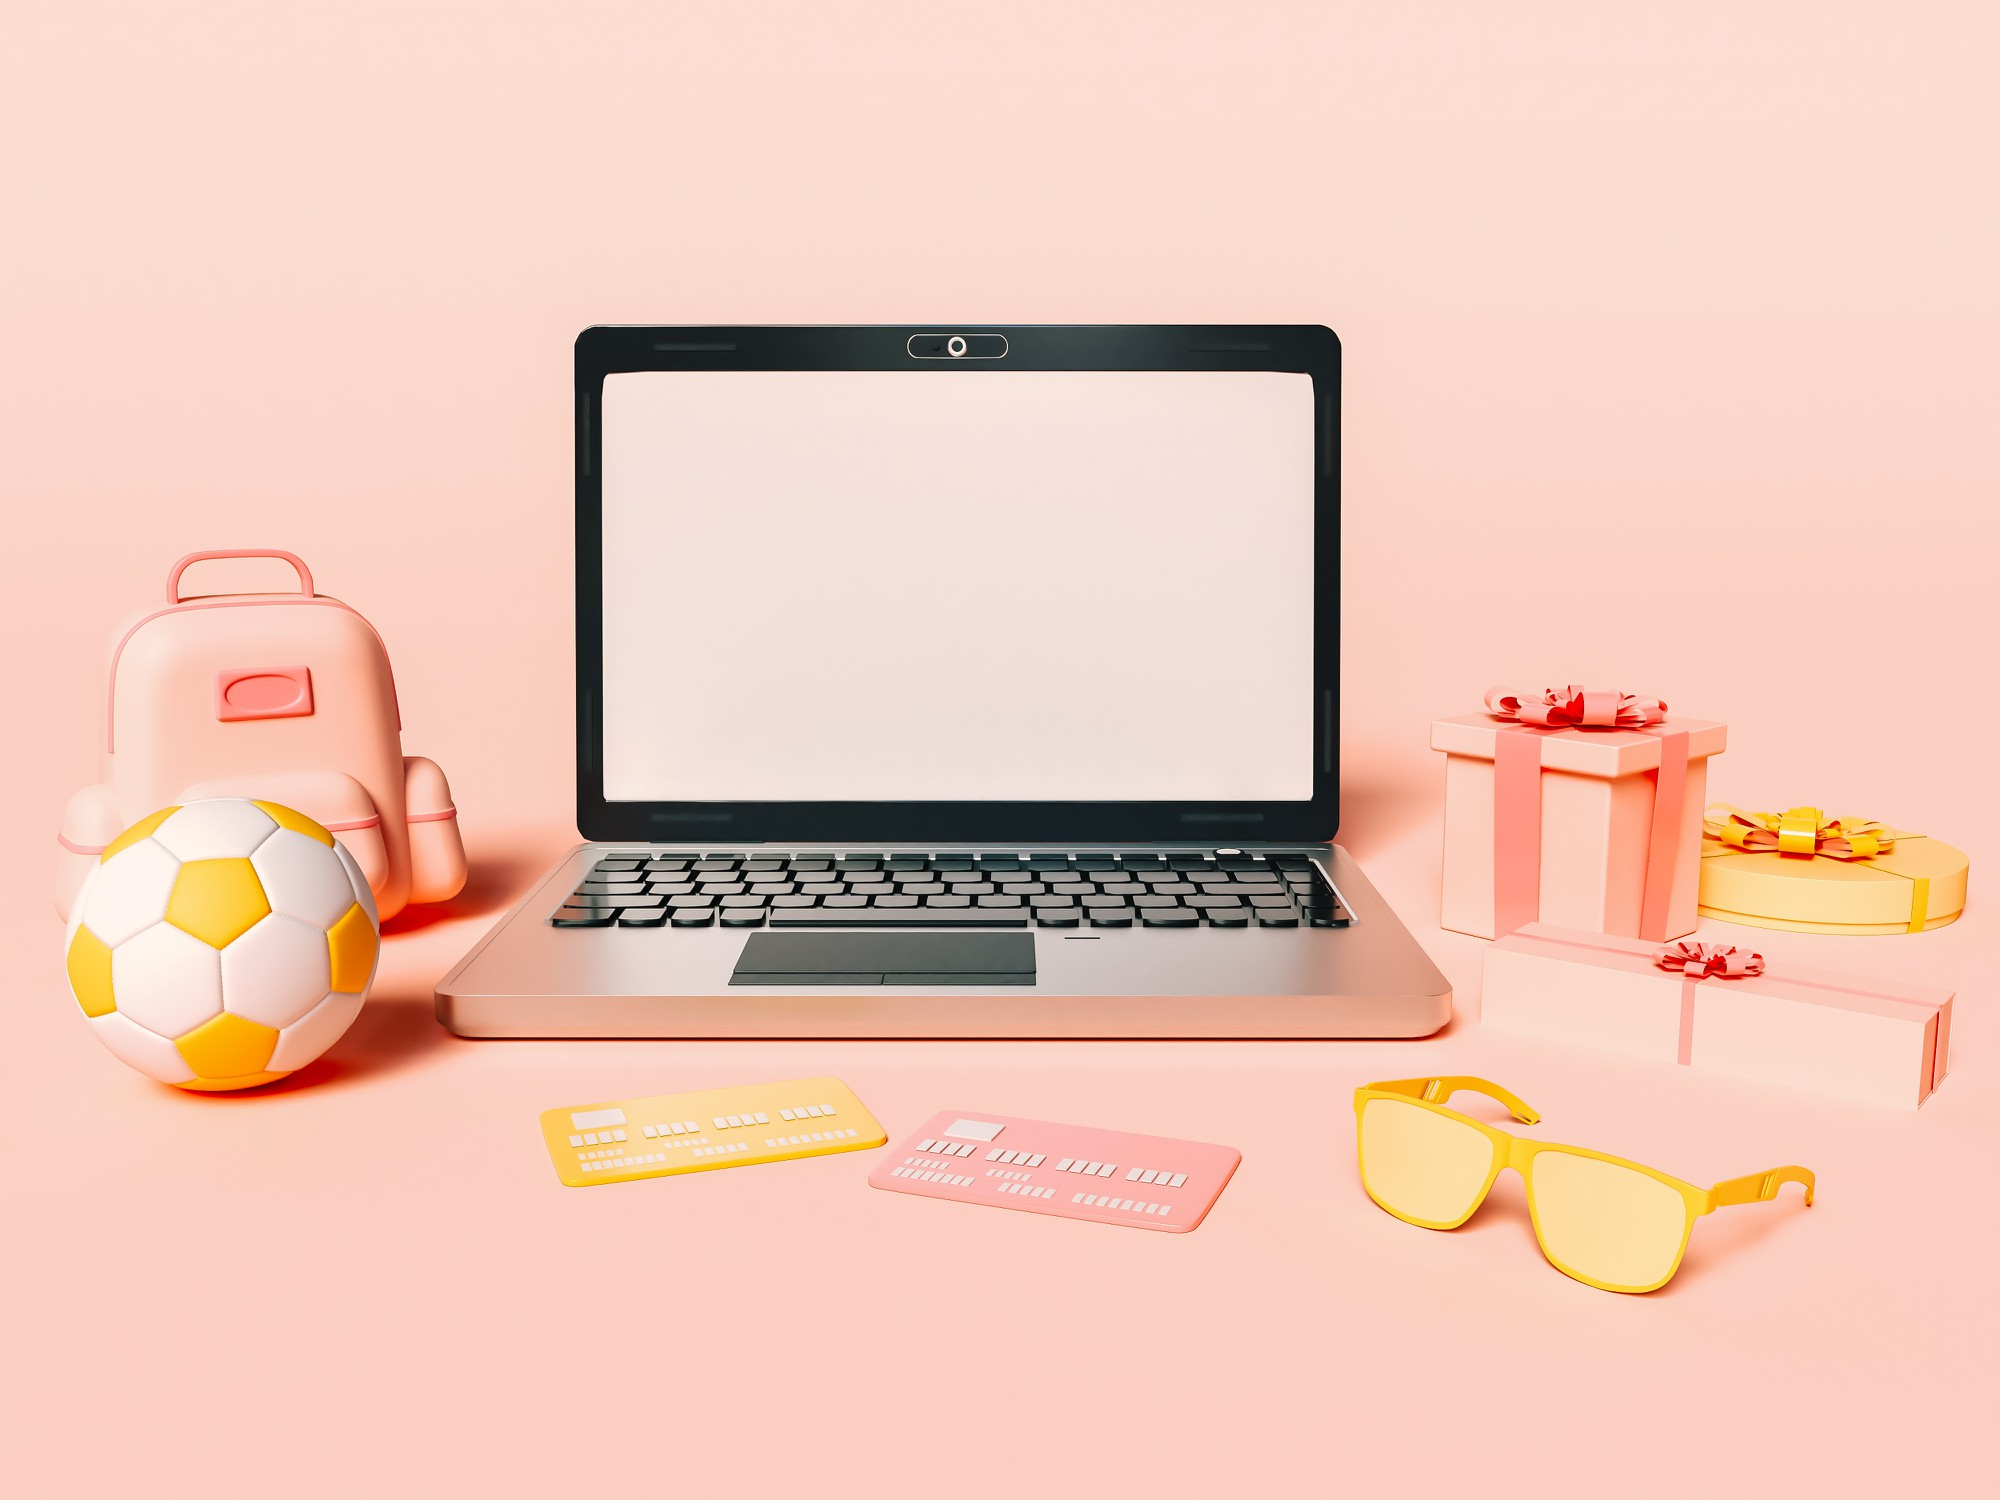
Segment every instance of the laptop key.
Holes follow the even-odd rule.
[[[1116,907],[1086,907],[1086,915],[1091,925],[1103,927],[1130,927],[1133,923],[1133,908],[1121,905]]]
[[[1058,908],[1044,908],[1035,908],[1033,912],[1037,925],[1048,927],[1075,927],[1081,924],[1081,909],[1076,907]]]
[[[1138,914],[1142,923],[1147,926],[1188,927],[1199,925],[1200,914],[1192,909],[1177,906],[1172,908],[1143,907]]]
[[[1020,907],[1025,904],[1023,897],[1009,894],[980,895],[977,899],[977,905],[982,908],[999,908]]]
[[[764,925],[766,913],[762,908],[729,908],[720,911],[720,925],[726,927],[758,927]]]
[[[872,904],[876,908],[893,908],[904,909],[918,907],[919,897],[907,894],[879,895]]]
[[[868,896],[853,894],[827,895],[823,901],[823,908],[852,909],[866,907],[868,903]]]
[[[629,909],[620,913],[618,925],[622,927],[651,927],[656,928],[665,925],[669,914],[665,907],[653,909]]]
[[[1249,921],[1249,908],[1208,908],[1203,910],[1202,915],[1207,925],[1216,927],[1237,928],[1247,928]]]
[[[591,895],[578,895],[571,898],[566,905],[613,911],[634,907],[655,907],[666,904],[666,899],[657,895],[621,895],[613,896]]]
[[[772,927],[841,927],[906,926],[933,927],[1024,927],[1028,925],[1028,910],[1024,907],[1002,910],[969,907],[953,908],[923,907],[905,909],[870,906],[856,909],[819,907],[804,909],[773,909],[770,919]]]
[[[965,908],[973,905],[971,896],[955,894],[926,895],[922,901],[926,908]]]
[[[669,898],[665,904],[671,909],[678,911],[712,909],[716,904],[718,898],[708,894],[689,894]]]
[[[809,907],[815,905],[819,898],[813,895],[798,894],[776,896],[772,900],[773,907]]]
[[[603,927],[612,925],[618,914],[611,910],[583,909],[566,907],[559,910],[550,920],[551,926],[564,927]]]
[[[670,919],[672,927],[702,927],[714,925],[715,914],[712,908],[675,910]]]
[[[1300,924],[1298,914],[1288,906],[1282,909],[1262,906],[1253,908],[1258,926],[1272,928],[1295,928]]]

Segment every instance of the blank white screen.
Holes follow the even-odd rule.
[[[932,372],[635,372],[607,376],[602,405],[604,760],[606,800],[1307,800],[1312,792],[1313,430],[1311,378],[1289,373],[983,371]]]

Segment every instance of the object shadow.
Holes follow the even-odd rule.
[[[1382,766],[1343,765],[1340,792],[1340,825],[1336,841],[1356,859],[1365,862],[1402,838],[1408,832],[1436,819],[1441,800],[1435,778],[1407,772],[1396,772]]]
[[[323,1092],[390,1074],[449,1044],[453,1039],[436,1021],[431,996],[395,997],[372,994],[345,1034],[324,1055],[292,1073],[257,1087],[224,1092],[174,1091],[187,1099],[215,1103],[271,1097],[301,1091]]]
[[[1780,1200],[1765,1204],[1745,1205],[1731,1212],[1707,1216],[1698,1221],[1680,1267],[1672,1281],[1651,1296],[1672,1297],[1734,1255],[1746,1251],[1796,1218],[1806,1208],[1802,1197],[1788,1192]]]
[[[471,860],[464,888],[447,902],[408,906],[380,927],[384,936],[393,937],[421,931],[441,923],[494,915],[511,905],[535,879],[551,867],[555,859],[547,849],[539,853],[524,849],[486,855]]]

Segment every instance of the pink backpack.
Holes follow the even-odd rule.
[[[384,921],[410,903],[444,902],[461,890],[468,870],[445,775],[431,760],[401,754],[399,711],[387,651],[373,627],[345,603],[316,593],[307,566],[290,552],[255,550],[199,551],[181,559],[169,575],[166,604],[127,616],[111,639],[101,780],[70,798],[59,837],[56,908],[66,918],[78,888],[105,845],[131,824],[161,808],[204,797],[247,796],[276,801],[305,813],[335,833],[366,875]],[[298,572],[300,592],[182,597],[179,580],[195,561],[244,557],[282,558]]]

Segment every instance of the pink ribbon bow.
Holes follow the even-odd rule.
[[[1590,690],[1573,683],[1561,689],[1545,689],[1538,698],[1502,687],[1490,688],[1485,697],[1486,711],[1495,716],[1533,725],[1556,728],[1601,728],[1638,729],[1664,720],[1667,706],[1661,701],[1612,690]]]
[[[1761,954],[1740,949],[1732,945],[1706,944],[1685,939],[1663,945],[1655,951],[1655,960],[1662,968],[1682,973],[1677,1062],[1687,1066],[1691,1060],[1697,987],[1711,978],[1734,979],[1755,976],[1764,973],[1765,961]]]
[[[1766,966],[1762,954],[1742,950],[1733,945],[1707,944],[1686,940],[1660,946],[1655,955],[1656,962],[1662,967],[1698,978],[1736,978],[1761,974]]]

